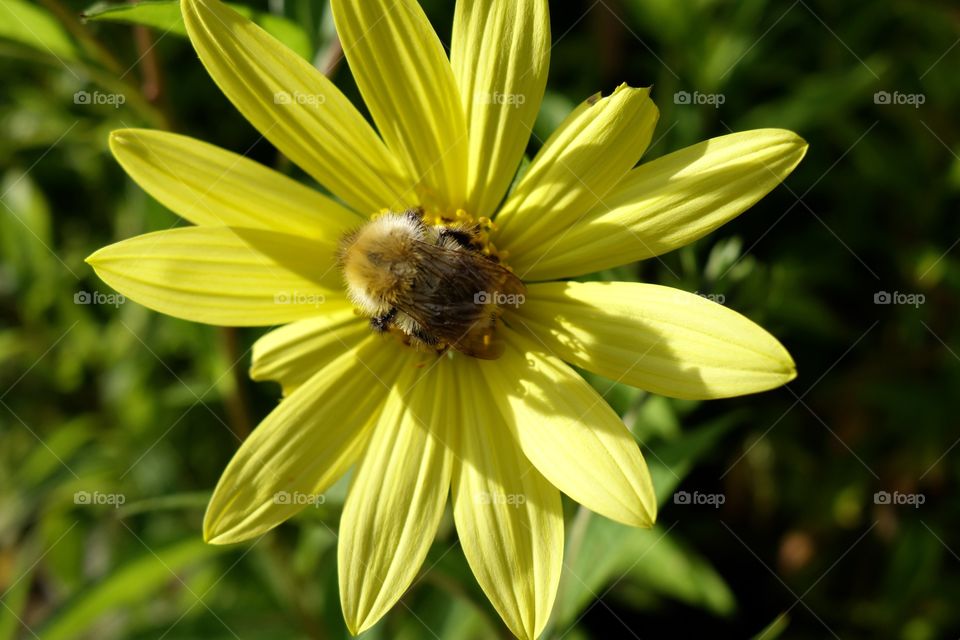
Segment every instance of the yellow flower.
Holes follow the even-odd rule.
[[[560,491],[601,515],[644,528],[655,520],[656,504],[649,475],[635,439],[603,400],[569,364],[654,392],[680,398],[722,398],[774,388],[795,377],[794,363],[776,339],[743,316],[692,294],[652,284],[559,281],[657,255],[694,241],[745,210],[778,184],[802,160],[807,144],[789,130],[759,130],[719,137],[635,167],[650,141],[658,115],[647,90],[621,86],[608,97],[593,96],[574,111],[544,145],[512,192],[503,200],[520,161],[544,92],[550,45],[547,0],[462,0],[457,3],[450,56],[414,0],[332,0],[335,22],[347,59],[379,134],[323,74],[217,0],[182,0],[182,10],[191,41],[216,84],[263,136],[333,194],[331,198],[234,153],[177,134],[133,129],[113,132],[110,148],[129,175],[151,195],[194,225],[144,235],[103,248],[88,259],[102,279],[126,296],[171,316],[217,325],[262,326],[290,323],[262,337],[254,346],[252,377],[281,382],[285,397],[241,446],[217,485],[204,521],[204,536],[212,543],[232,543],[258,536],[291,517],[353,467],[338,543],[341,602],[349,629],[356,634],[375,624],[406,590],[420,570],[451,492],[454,519],[465,556],[485,593],[515,636],[532,639],[541,632],[552,607],[561,570],[564,535]],[[346,295],[336,255],[341,238],[378,212],[423,207],[434,221],[495,219],[483,241],[526,283],[526,301],[496,319],[496,332],[507,348],[497,360],[479,360],[451,350],[443,357],[404,346],[395,336],[374,334]]]

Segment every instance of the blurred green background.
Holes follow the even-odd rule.
[[[791,127],[811,143],[807,158],[787,182],[743,216],[689,248],[602,276],[658,282],[709,295],[759,322],[782,340],[798,361],[799,377],[786,388],[757,396],[706,403],[672,401],[592,378],[644,444],[664,507],[655,531],[633,531],[569,506],[567,564],[550,638],[624,637],[945,638],[960,635],[960,510],[956,502],[960,328],[958,324],[960,143],[960,9],[949,1],[590,0],[553,3],[551,74],[531,153],[576,103],[598,90],[609,92],[621,81],[653,88],[662,115],[647,160],[709,137],[756,127]],[[178,26],[176,4],[160,2],[131,13],[69,0],[0,0],[0,632],[0,638],[344,638],[336,586],[335,535],[344,487],[329,493],[327,502],[251,544],[223,549],[202,544],[199,527],[208,494],[240,441],[279,399],[278,387],[248,382],[249,347],[261,331],[216,329],[171,319],[112,296],[82,259],[106,243],[182,223],[127,179],[106,148],[108,131],[125,126],[163,127],[192,135],[302,177],[269,147],[214,87]],[[448,515],[421,578],[369,638],[489,638],[506,633],[467,569]],[[253,18],[323,69],[359,104],[346,64],[338,64],[326,2],[274,0],[251,5]],[[449,42],[453,2],[424,0],[425,9],[444,41]],[[119,495],[123,504],[94,504],[96,495]],[[723,505],[695,504],[698,496],[722,496]]]

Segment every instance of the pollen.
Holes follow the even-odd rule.
[[[497,249],[490,237],[497,228],[495,222],[488,217],[484,216],[475,217],[463,209],[446,210],[435,207],[429,208],[421,208],[421,216],[424,223],[434,227],[471,230],[473,243],[477,245],[480,253],[494,260],[509,269],[505,262],[509,254],[507,251]],[[371,220],[393,213],[390,209],[382,209],[372,215]]]

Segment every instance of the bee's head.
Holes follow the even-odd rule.
[[[387,213],[375,218],[356,230],[346,235],[341,242],[338,258],[351,298],[363,312],[377,316],[391,306],[394,300],[406,290],[415,274],[418,259],[417,244],[424,239],[425,227],[418,219],[406,214]]]

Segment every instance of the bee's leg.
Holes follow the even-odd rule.
[[[385,313],[379,316],[370,319],[370,326],[378,333],[382,333],[388,330],[393,322],[397,314],[397,308],[392,308]]]
[[[442,228],[438,234],[438,244],[442,243],[445,239],[449,238],[464,248],[473,248],[473,235],[469,232],[461,229],[447,228]]]
[[[423,343],[432,347],[437,345],[441,339],[431,333],[428,333],[422,329],[419,328],[413,332],[413,337]]]
[[[439,338],[436,336],[429,333],[421,326],[418,324],[413,328],[412,335],[414,338],[428,346],[436,346],[439,342]]]

